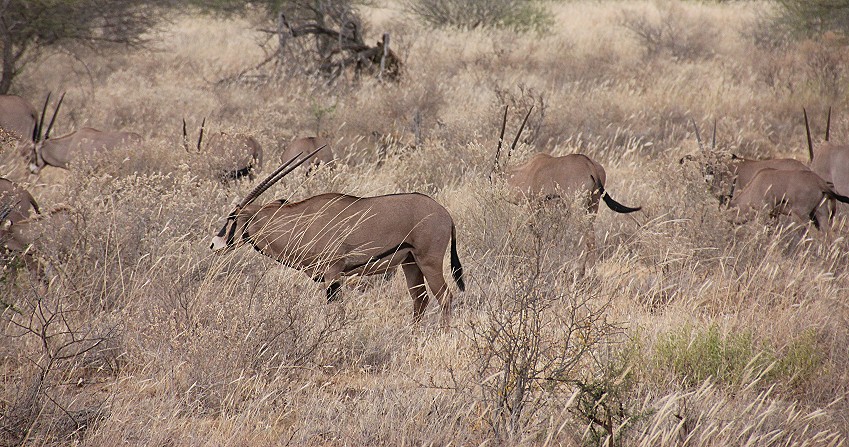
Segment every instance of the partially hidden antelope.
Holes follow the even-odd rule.
[[[0,253],[4,264],[9,264],[12,269],[8,278],[13,282],[17,274],[16,269],[17,261],[24,265],[26,269],[42,279],[46,279],[51,266],[43,262],[40,255],[43,251],[46,244],[55,243],[55,241],[45,237],[46,234],[60,235],[65,232],[67,228],[71,223],[70,208],[66,206],[58,206],[46,212],[19,220],[13,220],[14,202],[0,202]]]
[[[744,216],[744,220],[751,214],[751,210],[766,209],[773,218],[779,215],[793,215],[804,223],[811,222],[818,230],[829,231],[829,216],[824,203],[829,200],[835,200],[845,203],[849,203],[849,197],[838,194],[831,185],[814,172],[809,170],[782,171],[768,168],[758,171],[745,187],[732,197],[730,205],[739,209]]]
[[[68,169],[70,163],[75,159],[84,155],[98,153],[141,143],[142,137],[138,134],[133,132],[103,131],[88,127],[77,130],[61,137],[51,138],[50,134],[64,97],[63,93],[56,107],[46,130],[43,134],[33,140],[28,148],[24,148],[22,154],[28,158],[29,168],[33,174],[37,174],[46,166]],[[37,128],[40,135],[43,124],[47,102],[45,102],[45,106]]]
[[[19,185],[5,178],[0,177],[0,204],[9,211],[4,217],[6,221],[14,223],[29,218],[40,213],[38,205],[32,195],[25,189]]]
[[[314,167],[320,164],[328,165],[334,162],[335,158],[334,153],[327,139],[316,136],[314,137],[303,137],[292,140],[285,148],[281,156],[281,161],[286,162],[294,157],[309,153],[321,148],[310,161],[308,169],[308,173]]]
[[[838,144],[830,141],[831,108],[829,108],[825,136],[824,141],[814,150],[811,138],[811,134],[806,109],[803,110],[805,120],[806,134],[810,160],[810,168],[826,181],[832,183],[835,191],[840,194],[849,196],[849,145],[845,144]]]
[[[716,122],[714,122],[713,133],[710,151],[705,149],[696,122],[691,120],[702,157],[701,163],[702,173],[712,193],[719,199],[720,205],[729,205],[733,197],[747,186],[760,170],[767,169],[772,169],[780,171],[806,171],[810,170],[804,163],[798,160],[787,158],[756,160],[758,159],[746,159],[731,153],[730,159],[717,159],[714,163],[708,162],[709,154],[719,157],[716,151]],[[686,161],[696,159],[691,155],[687,155],[680,160],[681,165]]]
[[[334,193],[321,194],[295,203],[282,199],[259,205],[254,203],[263,192],[323,148],[319,147],[305,157],[294,156],[260,183],[228,214],[224,225],[211,242],[210,249],[220,252],[242,245],[249,245],[265,255],[285,265],[302,271],[318,282],[327,282],[326,295],[328,302],[338,300],[342,277],[354,275],[378,275],[402,265],[413,304],[413,322],[420,323],[429,300],[426,283],[441,306],[443,328],[449,325],[452,295],[443,275],[443,258],[450,244],[450,265],[453,278],[461,291],[465,289],[463,270],[457,253],[454,221],[447,210],[429,196],[415,193],[388,195],[364,198]]]
[[[201,154],[207,158],[211,158],[210,162],[221,180],[235,180],[245,177],[253,180],[262,167],[263,157],[263,151],[261,146],[252,136],[241,133],[230,133],[222,131],[215,132],[205,137],[205,125],[206,119],[204,118],[201,125],[195,149],[196,153]],[[187,152],[192,153],[189,142],[185,118],[182,123],[183,143]]]
[[[530,160],[519,166],[508,169],[504,175],[507,183],[515,192],[517,198],[524,199],[548,201],[574,197],[577,193],[585,198],[584,205],[588,214],[596,215],[600,201],[604,201],[608,208],[618,213],[626,214],[639,211],[642,207],[628,207],[614,200],[605,189],[606,173],[603,167],[589,156],[582,154],[571,154],[557,157],[544,153],[536,153]],[[508,108],[505,107],[500,136],[495,156],[494,175],[499,176],[501,170],[499,160],[504,139]],[[587,256],[587,263],[593,264],[595,256],[595,239],[594,230],[591,225],[586,236]],[[518,141],[532,110],[532,107],[526,115],[507,153],[508,160]]]
[[[16,95],[0,95],[0,131],[20,141],[28,141],[35,138],[34,133],[38,119],[37,111],[28,101],[21,97]]]

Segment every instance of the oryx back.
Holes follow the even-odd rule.
[[[292,140],[286,147],[281,156],[281,160],[285,161],[301,154],[303,156],[317,149],[322,146],[326,146],[320,150],[312,159],[311,164],[328,164],[334,161],[334,154],[329,141],[321,137],[303,137]]]
[[[37,110],[27,101],[20,96],[12,95],[0,95],[0,131],[7,133],[10,136],[21,141],[31,141],[33,138],[34,131],[38,118]]]
[[[35,153],[36,160],[29,168],[35,173],[46,165],[67,169],[70,163],[78,157],[138,144],[143,140],[139,134],[133,132],[101,131],[86,127],[61,137],[48,139],[38,144]]]

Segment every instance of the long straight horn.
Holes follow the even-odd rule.
[[[197,144],[197,151],[200,152],[201,150],[201,145],[203,137],[205,127],[205,123],[206,117],[205,117],[202,122],[199,134],[199,136]]]
[[[304,157],[299,159],[302,153],[302,151],[284,163],[273,172],[250,192],[239,204],[238,209],[246,206],[252,202],[276,182],[308,160],[318,152],[326,147],[326,143]]]
[[[715,151],[716,145],[716,135],[717,125],[717,121],[718,120],[714,119],[712,137],[712,144],[711,149]]]
[[[185,118],[182,118],[182,130],[183,144],[186,151],[189,152],[188,136],[187,131],[187,124]]]
[[[803,106],[803,112],[805,123],[806,135],[807,139],[807,143],[809,151],[810,161],[812,161],[814,157],[814,153],[813,150],[810,130],[808,116],[805,108]]]
[[[693,126],[699,148],[702,151],[704,151],[702,143],[700,136],[699,130],[694,120],[694,119],[691,118],[691,122]]]
[[[507,156],[508,160],[511,154],[511,153],[515,148],[523,131],[531,113],[533,109],[533,104],[529,109],[520,127],[508,152]]]
[[[500,154],[503,144],[504,139],[504,135],[506,127],[507,115],[509,106],[505,104],[505,108],[502,123],[497,149],[495,154],[494,165],[493,169],[498,170]]]
[[[48,92],[48,94],[46,98],[38,121],[36,127],[33,132],[33,140],[37,142],[41,140],[42,136],[42,133],[46,111],[52,92]]]
[[[56,118],[65,96],[65,92],[63,92],[51,118],[51,120],[44,135],[44,140],[48,139]]]
[[[829,141],[830,135],[830,124],[832,108],[830,105],[828,112],[827,119],[827,124],[825,136],[825,141]]]

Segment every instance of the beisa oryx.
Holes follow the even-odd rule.
[[[328,302],[337,301],[342,277],[354,275],[378,275],[402,265],[413,304],[413,322],[420,322],[429,301],[428,286],[441,306],[443,327],[449,326],[452,295],[443,275],[443,258],[450,245],[450,263],[452,275],[460,290],[465,288],[462,268],[457,252],[454,222],[447,210],[430,197],[417,193],[362,197],[333,193],[322,194],[294,203],[281,198],[261,205],[253,203],[268,188],[322,149],[320,147],[305,157],[295,156],[282,165],[258,185],[227,215],[225,224],[211,242],[210,249],[220,252],[242,245],[249,245],[274,260],[304,272],[316,281],[330,283],[325,292]]]
[[[505,108],[492,177],[502,176],[515,194],[515,199],[545,202],[567,200],[578,195],[583,197],[583,204],[591,219],[597,214],[600,202],[604,201],[607,207],[615,212],[625,214],[639,211],[642,207],[628,207],[614,200],[605,189],[606,173],[603,167],[589,156],[582,154],[571,154],[563,156],[554,156],[544,153],[536,153],[524,164],[511,168],[502,174],[499,160],[504,139],[508,108]],[[580,272],[586,268],[586,264],[594,265],[596,246],[594,230],[591,220],[586,236],[586,258]],[[532,110],[531,106],[507,152],[507,161],[516,146]]]
[[[10,268],[11,272],[7,278],[13,283],[17,274],[17,267],[22,264],[29,271],[38,276],[42,280],[47,279],[51,266],[43,260],[41,255],[47,244],[53,244],[58,241],[45,235],[59,236],[67,232],[71,224],[70,209],[66,206],[59,206],[47,212],[36,215],[19,220],[12,220],[15,212],[14,202],[0,202],[0,256],[4,269]]]
[[[22,154],[28,159],[29,169],[33,174],[37,174],[46,166],[68,169],[69,164],[78,157],[102,152],[133,145],[137,145],[142,142],[142,138],[139,134],[132,132],[110,131],[102,131],[88,127],[77,130],[61,137],[51,138],[50,134],[64,97],[64,93],[58,103],[45,132],[23,149]],[[44,109],[38,127],[41,133],[45,109]]]
[[[806,109],[803,110],[805,120],[806,134],[810,160],[810,168],[827,182],[831,183],[835,191],[842,195],[849,196],[849,145],[845,144],[838,144],[830,141],[831,108],[829,108],[824,141],[814,150],[811,138],[811,134]]]
[[[811,222],[818,230],[829,231],[829,214],[824,203],[830,200],[835,200],[845,203],[849,203],[849,197],[838,194],[831,185],[814,172],[809,170],[782,171],[768,168],[760,170],[742,190],[732,198],[730,205],[739,209],[745,221],[752,210],[766,209],[773,218],[779,215],[793,215],[804,223]]]
[[[745,188],[758,172],[764,169],[774,169],[780,171],[806,171],[810,169],[801,161],[789,158],[769,159],[746,159],[733,154],[719,153],[716,149],[716,122],[714,122],[711,146],[709,151],[704,147],[698,128],[694,120],[691,120],[700,152],[700,165],[702,173],[711,193],[719,199],[720,206],[729,205],[732,198],[740,191]],[[680,159],[679,163],[683,164],[687,161],[692,161],[698,158],[691,155],[686,155]]]
[[[303,137],[292,140],[286,147],[281,156],[281,161],[285,162],[300,155],[310,153],[317,150],[318,148],[322,148],[312,157],[307,170],[308,173],[315,167],[322,164],[328,165],[334,162],[335,158],[334,153],[327,139],[315,136],[317,137]]]
[[[241,133],[230,133],[222,131],[215,132],[205,138],[205,117],[201,125],[196,146],[196,153],[201,155],[208,160],[217,177],[223,181],[232,180],[237,180],[243,177],[247,177],[252,180],[261,169],[263,158],[263,151],[260,145],[252,136]],[[188,153],[193,153],[190,148],[185,119],[183,119],[182,125],[183,141],[184,147]]]
[[[17,222],[31,217],[40,213],[38,205],[32,195],[25,189],[19,185],[5,178],[0,177],[0,204],[7,212],[4,219],[10,222]]]
[[[4,134],[14,139],[22,141],[28,141],[35,138],[35,130],[38,120],[37,110],[25,99],[16,95],[0,95],[0,137]]]

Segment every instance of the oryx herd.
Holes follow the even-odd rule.
[[[464,272],[458,255],[455,223],[448,211],[431,197],[417,193],[404,193],[362,198],[338,193],[324,193],[295,202],[279,199],[257,204],[260,195],[300,165],[308,162],[310,170],[318,163],[333,165],[336,160],[329,141],[318,136],[293,140],[282,153],[283,164],[264,179],[228,213],[219,232],[211,240],[210,249],[219,254],[244,244],[287,266],[303,271],[316,281],[326,283],[326,301],[338,301],[343,276],[379,275],[401,266],[413,301],[413,322],[420,322],[429,301],[428,287],[441,307],[443,324],[449,324],[452,294],[443,273],[444,257],[448,252],[450,273],[459,289],[465,290]],[[830,141],[831,110],[829,114],[825,139],[815,150],[805,110],[805,117],[810,165],[794,159],[750,160],[735,157],[710,165],[701,157],[701,171],[720,203],[737,209],[740,220],[755,210],[766,209],[772,215],[789,214],[828,233],[838,202],[849,203],[849,145],[837,145]],[[642,209],[619,204],[605,189],[607,173],[600,164],[585,154],[555,156],[538,152],[522,164],[502,168],[500,159],[509,109],[505,108],[491,180],[505,183],[513,192],[512,203],[534,202],[538,207],[579,196],[592,220],[602,201],[616,213],[633,213]],[[60,98],[45,129],[45,118],[50,100],[49,94],[40,112],[19,96],[0,96],[0,130],[18,141],[19,152],[32,174],[37,174],[46,166],[67,169],[73,160],[88,154],[141,145],[143,139],[138,133],[102,131],[87,127],[53,139],[50,134],[65,95]],[[0,177],[0,248],[6,256],[18,254],[23,263],[37,273],[43,271],[34,258],[38,236],[32,223],[56,218],[70,212],[64,206],[43,214],[32,195],[17,184]],[[201,123],[196,144],[190,144],[186,119],[182,121],[182,144],[190,156],[216,157],[224,161],[216,167],[216,176],[225,181],[248,177],[251,181],[262,168],[263,149],[253,136],[240,133],[206,132],[206,118]],[[596,251],[594,231],[590,225],[584,255],[591,264]],[[508,164],[530,114],[529,110],[505,156]],[[708,152],[693,121],[696,138],[703,155]],[[716,125],[711,148],[716,149]],[[699,156],[682,157],[682,164]]]

